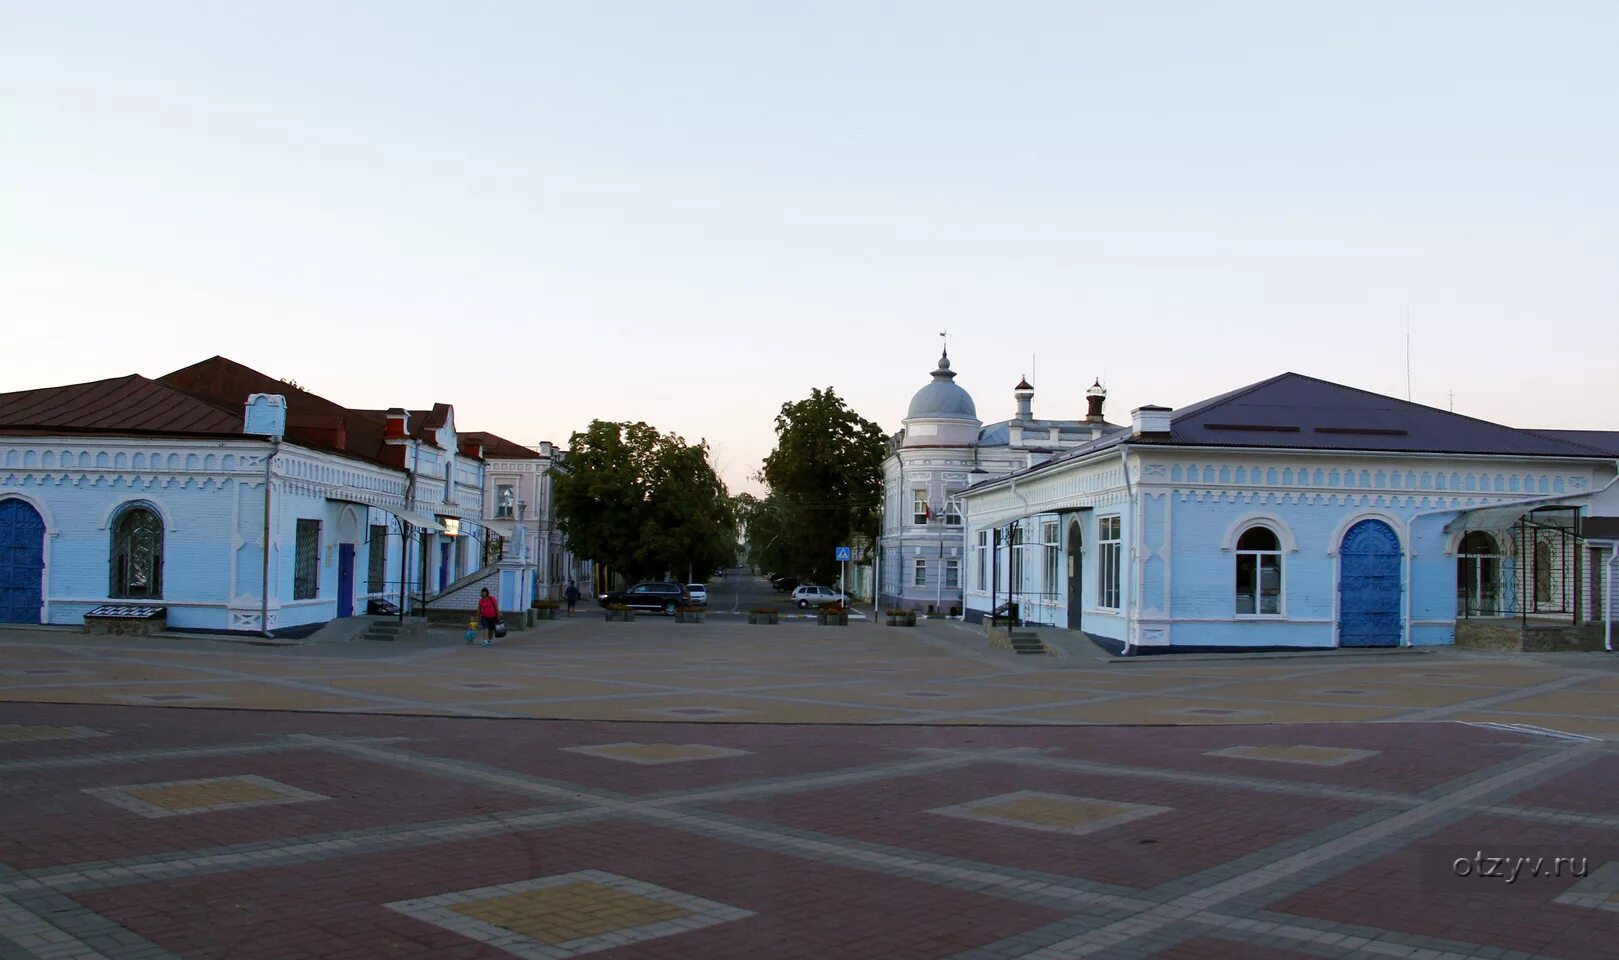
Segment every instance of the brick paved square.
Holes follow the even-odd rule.
[[[725,758],[746,755],[749,751],[700,744],[644,743],[628,741],[619,743],[588,746],[577,746],[561,748],[570,752],[643,765],[658,765]]]
[[[82,726],[67,726],[12,724],[0,724],[0,744],[104,737],[105,733]]]
[[[494,960],[512,955],[507,944],[547,947],[544,942],[507,928],[499,945],[466,933],[489,920],[448,910],[431,917],[413,916],[394,908],[401,903],[438,900],[441,910],[455,897],[497,901],[487,909],[518,922],[544,923],[546,900],[498,898],[527,891],[536,879],[621,877],[646,886],[625,891],[654,901],[603,899],[596,913],[617,919],[621,929],[593,935],[610,940],[641,921],[661,902],[700,915],[652,921],[680,928],[681,933],[623,944],[597,955],[633,960],[718,960],[758,958],[941,958],[1006,940],[1064,919],[1064,911],[909,878],[631,821],[609,821],[440,843],[433,846],[329,856],[314,862],[244,869],[74,892],[74,900],[187,960],[226,957],[243,960],[320,956],[406,960]],[[733,920],[703,924],[698,907],[703,901],[739,912]],[[673,901],[646,894],[648,889],[669,891]],[[554,935],[565,931],[541,926],[530,931]],[[589,888],[568,892],[570,898],[589,897]],[[575,924],[598,923],[581,915],[569,918]]]
[[[1556,898],[1555,903],[1619,912],[1619,861],[1610,861],[1594,867],[1588,877],[1579,880],[1563,894]]]
[[[1240,745],[1209,751],[1208,755],[1265,761],[1304,764],[1325,767],[1334,767],[1363,760],[1376,755],[1378,751],[1303,745]]]
[[[927,813],[1023,828],[1075,835],[1081,835],[1168,812],[1171,808],[1031,791],[1018,792],[930,810]]]
[[[303,790],[257,775],[232,776],[94,788],[86,788],[83,792],[150,819],[281,804],[298,803],[332,799],[327,796]]]
[[[1063,770],[1009,763],[971,762],[949,769],[786,795],[713,802],[710,810],[922,854],[949,856],[997,866],[1057,872],[1067,876],[1139,889],[1180,878],[1297,838],[1372,809],[1368,804],[1339,798],[1282,795],[1207,784]],[[1022,818],[998,821],[982,816],[941,816],[931,812],[1016,796],[1024,791],[1120,805],[1119,810],[1151,809],[1154,815],[1103,820],[1117,811],[1102,807],[1044,811],[1017,805],[1010,810]],[[1058,822],[1088,814],[1102,822],[1091,828],[1031,829],[1031,819],[1043,814]]]
[[[589,870],[387,904],[387,908],[532,960],[556,960],[616,948],[630,943],[670,936],[754,915],[746,911],[604,871]]]
[[[1612,960],[1614,943],[1619,943],[1619,912],[1600,908],[1596,900],[1616,878],[1610,872],[1598,876],[1599,862],[1616,859],[1612,826],[1535,822],[1476,814],[1445,825],[1400,850],[1326,874],[1316,883],[1276,901],[1275,911],[1345,923],[1363,923],[1374,917],[1376,926],[1406,934],[1452,939],[1565,960]],[[1515,879],[1503,863],[1498,875],[1483,875],[1476,867],[1455,870],[1456,859],[1474,859],[1480,852],[1486,857],[1544,856],[1545,876],[1532,877],[1522,870]],[[1550,870],[1552,858],[1592,855],[1592,876],[1582,879],[1566,868],[1559,877]]]

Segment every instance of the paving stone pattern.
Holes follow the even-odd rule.
[[[890,628],[869,621],[835,629],[801,621],[760,628],[716,612],[710,623],[686,625],[651,616],[630,624],[606,624],[597,614],[542,623],[488,648],[466,645],[455,631],[435,630],[419,642],[359,642],[273,648],[181,638],[104,638],[48,630],[0,629],[0,700],[65,703],[113,703],[194,709],[271,709],[548,719],[788,723],[1169,725],[1452,720],[1525,724],[1619,740],[1619,657],[1604,654],[1508,655],[1425,649],[1362,657],[1318,656],[1303,659],[1205,660],[1160,655],[1112,663],[1097,649],[1092,656],[1022,657],[990,647],[980,629],[949,621],[929,621],[916,628]],[[56,731],[0,730],[0,741],[82,735],[71,722]]]
[[[1019,725],[815,725],[499,719],[0,702],[0,729],[35,731],[0,739],[0,958],[171,960],[614,957],[629,960],[748,958],[1292,960],[1296,958],[1545,958],[1610,960],[1619,941],[1619,815],[1596,801],[1614,795],[1619,747],[1449,722],[1088,727]],[[1456,862],[1477,852],[1589,859],[1557,876],[1458,876]]]

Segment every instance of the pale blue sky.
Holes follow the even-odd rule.
[[[1113,420],[1142,403],[1180,405],[1289,369],[1403,396],[1409,315],[1416,400],[1518,425],[1619,429],[1619,57],[1619,4],[1611,2],[757,3],[73,3],[16,1],[0,5],[0,319],[7,333],[0,391],[172,369],[218,352],[355,406],[455,404],[461,427],[561,442],[592,418],[639,419],[712,443],[734,489],[770,448],[776,407],[829,384],[891,431],[937,356],[939,329],[950,327],[954,363],[986,422],[1012,412],[1011,385],[1037,361],[1037,416],[1079,416],[1091,378],[1106,376]]]

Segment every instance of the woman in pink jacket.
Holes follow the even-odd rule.
[[[496,633],[496,629],[499,622],[499,613],[497,601],[490,594],[488,589],[484,588],[481,592],[477,610],[481,622],[486,632],[486,636],[482,644],[487,647],[491,645]]]

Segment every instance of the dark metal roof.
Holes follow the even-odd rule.
[[[241,436],[243,427],[242,405],[230,412],[139,374],[105,380],[0,394],[0,434],[86,433],[125,435]]]
[[[156,381],[223,411],[236,411],[238,425],[248,396],[258,393],[283,395],[287,401],[286,439],[304,446],[331,451],[395,467],[402,466],[402,455],[384,449],[383,437],[385,422],[347,408],[303,389],[221,356],[215,356],[164,375]]]
[[[1173,411],[1170,434],[1133,437],[1130,427],[1108,427],[1103,436],[1019,472],[983,481],[968,488],[996,486],[1012,477],[1022,478],[1127,443],[1133,446],[1218,446],[1313,450],[1465,454],[1525,457],[1611,458],[1619,455],[1619,433],[1600,431],[1538,431],[1513,428],[1294,373],[1286,373]],[[1001,425],[986,426],[986,434]]]
[[[1545,436],[1590,447],[1610,456],[1619,457],[1619,431],[1581,430],[1550,430],[1538,429],[1531,432]]]
[[[541,455],[534,449],[520,445],[492,433],[481,431],[458,432],[460,441],[476,443],[483,447],[485,459],[497,458],[512,459],[542,459]]]
[[[1533,431],[1509,427],[1295,373],[1286,373],[1174,411],[1168,436],[1131,439],[1134,444],[1229,446],[1301,449],[1442,453],[1542,457],[1603,457],[1603,451],[1587,445]]]
[[[1619,541],[1619,517],[1589,516],[1581,518],[1579,534],[1582,538],[1589,540],[1608,540]]]

